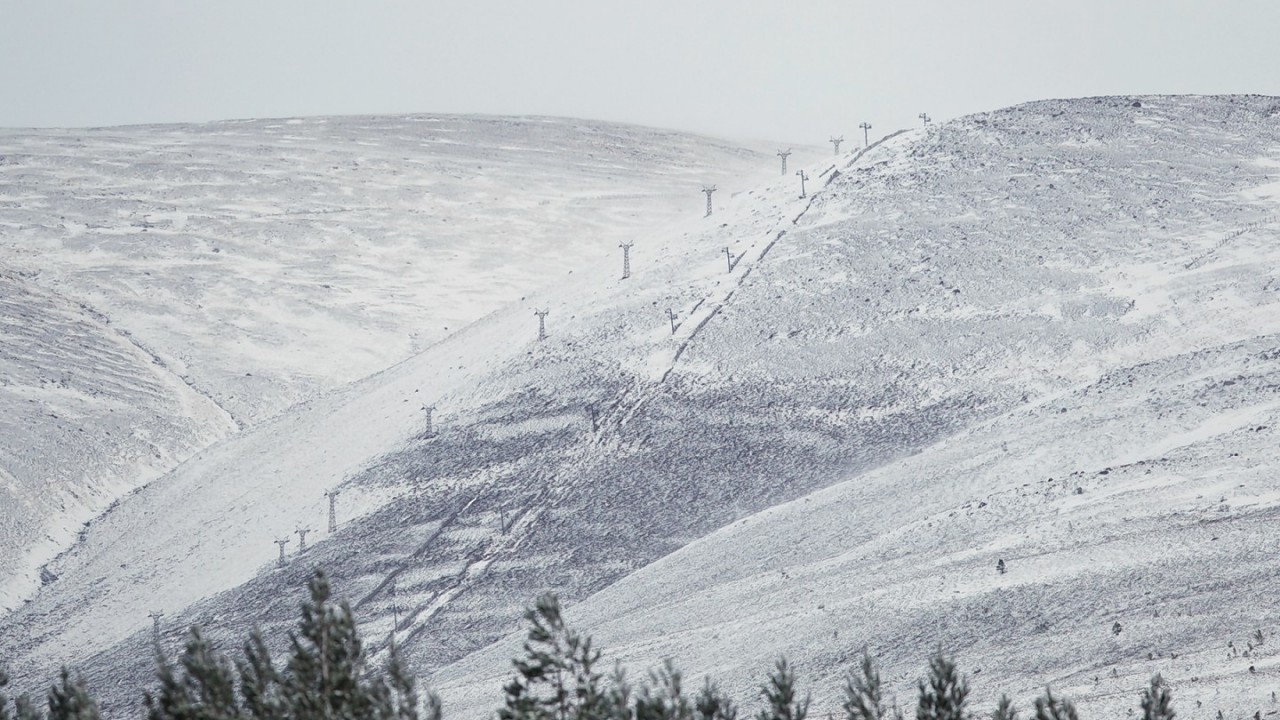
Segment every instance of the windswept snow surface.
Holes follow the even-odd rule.
[[[179,461],[236,429],[225,413],[156,362],[153,356],[97,313],[42,288],[21,274],[0,269],[0,576],[0,609],[12,607],[39,586],[37,569],[73,541],[83,525],[126,492],[174,467]]]
[[[647,227],[702,214],[700,184],[769,174],[771,152],[702,137],[632,126],[562,119],[455,116],[321,118],[71,130],[0,130],[0,322],[5,347],[0,356],[0,409],[6,431],[0,439],[0,609],[11,608],[39,586],[39,568],[71,543],[85,524],[117,499],[242,426],[257,425],[289,406],[386,368],[560,275],[615,258],[618,242]]]
[[[1137,696],[1156,672],[1171,683],[1178,712],[1191,717],[1246,717],[1268,706],[1280,663],[1275,597],[1280,589],[1274,566],[1280,490],[1273,473],[1280,460],[1276,439],[1280,413],[1280,337],[1269,335],[1128,368],[1021,408],[906,459],[744,519],[655,562],[572,608],[569,621],[615,659],[638,671],[672,657],[681,668],[713,675],[737,698],[754,699],[774,657],[787,655],[813,693],[816,716],[841,712],[843,677],[867,649],[880,660],[889,695],[910,703],[929,654],[940,647],[974,675],[975,701],[986,711],[1006,691],[1025,709],[1047,684],[1081,704],[1083,717],[1114,717],[1137,705]],[[460,717],[479,717],[492,708],[523,638],[512,636],[439,672],[433,680]]]
[[[693,135],[632,126],[555,118],[418,115],[261,120],[96,129],[0,131],[0,266],[30,273],[38,284],[87,303],[130,331],[242,423],[253,424],[300,400],[386,368],[563,273],[618,253],[616,244],[639,228],[701,214],[699,184],[768,173],[764,151]]]
[[[899,134],[867,150],[808,166],[811,196],[799,198],[794,177],[718,197],[715,214],[638,236],[631,279],[619,280],[614,262],[573,272],[392,369],[294,410],[201,456],[119,505],[54,567],[60,578],[0,625],[0,649],[31,683],[70,658],[120,715],[149,673],[147,609],[166,610],[164,644],[176,648],[183,625],[195,622],[226,643],[257,623],[279,642],[309,569],[323,565],[363,620],[371,651],[381,654],[397,614],[396,642],[444,694],[450,718],[481,718],[495,706],[519,640],[520,611],[548,589],[571,602],[570,617],[636,671],[672,655],[692,677],[711,672],[748,705],[775,655],[787,652],[814,687],[818,713],[836,709],[838,676],[865,644],[880,656],[895,690],[905,702],[927,654],[940,644],[977,675],[980,702],[1006,689],[1022,699],[1048,681],[1099,712],[1129,707],[1152,670],[1165,672],[1186,718],[1263,710],[1280,623],[1265,598],[1274,595],[1275,430],[1280,391],[1280,292],[1274,175],[1280,156],[1280,98],[1149,97],[1037,102]],[[275,569],[273,538],[324,520],[322,490],[341,482],[340,529]],[[420,405],[436,405],[436,436],[421,437]],[[538,342],[534,309],[548,308],[548,339]],[[1242,648],[1255,629],[1268,638],[1264,647]]]
[[[726,526],[591,595],[569,611],[570,621],[637,672],[670,657],[694,676],[709,672],[738,698],[751,702],[776,656],[787,654],[815,694],[814,716],[840,712],[842,675],[867,647],[883,664],[891,695],[909,706],[929,653],[941,647],[974,673],[975,699],[986,707],[1008,691],[1026,708],[1047,683],[1081,703],[1085,716],[1119,716],[1157,671],[1172,685],[1179,713],[1191,718],[1244,717],[1272,709],[1280,636],[1273,548],[1280,542],[1277,431],[1280,426],[1280,322],[1276,198],[1257,189],[1272,187],[1280,141],[1280,99],[1265,98],[1102,98],[1029,104],[904,135],[855,163],[821,192],[796,226],[685,355],[747,393],[753,382],[782,384],[792,395],[737,418],[776,433],[774,456],[796,448],[800,417],[826,430],[847,423],[872,427],[906,408],[968,398],[968,429],[891,463]],[[515,634],[436,673],[433,680],[459,717],[480,717],[494,706],[522,639]],[[774,463],[771,481],[796,487],[813,467]]]

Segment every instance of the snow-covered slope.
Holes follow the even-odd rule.
[[[445,690],[455,717],[478,717],[496,701],[522,607],[550,588],[577,604],[570,614],[626,658],[647,664],[674,653],[689,672],[721,674],[741,696],[778,652],[789,652],[829,692],[839,668],[864,642],[883,655],[900,690],[935,643],[944,643],[994,687],[1019,691],[1064,676],[1076,695],[1133,694],[1147,654],[1195,655],[1197,679],[1235,669],[1212,658],[1268,617],[1249,601],[1269,588],[1260,560],[1238,551],[1275,502],[1265,483],[1276,371],[1275,180],[1280,151],[1276,98],[1105,98],[1034,103],[897,135],[868,151],[809,166],[811,197],[799,198],[793,176],[720,200],[715,215],[637,237],[632,278],[620,281],[613,261],[563,275],[555,286],[499,311],[399,366],[300,408],[183,466],[90,527],[83,544],[55,567],[61,578],[0,626],[1,648],[32,676],[70,655],[100,688],[126,687],[147,675],[147,609],[166,610],[166,643],[193,620],[220,638],[240,637],[253,621],[276,633],[294,614],[280,587],[298,587],[315,563],[331,570],[380,651],[398,604],[400,647]],[[274,537],[325,521],[322,491],[344,480],[339,531],[274,570]],[[1143,582],[1166,582],[1171,611],[1142,621]],[[1200,522],[1232,517],[1231,544],[1201,538]],[[1241,556],[1223,575],[1183,588],[1203,568],[1227,556]],[[1083,684],[1108,657],[1129,679]],[[436,404],[437,436],[422,439],[421,405]],[[533,310],[546,307],[549,337],[539,343]],[[997,578],[993,562],[1003,556],[1011,571]],[[1177,546],[1154,564],[1164,538]],[[132,540],[146,526],[154,547]]]
[[[835,180],[734,299],[726,323],[708,325],[699,345],[706,362],[741,384],[778,382],[814,424],[869,423],[907,407],[964,395],[989,408],[1020,388],[1023,396],[1004,410],[923,451],[725,527],[594,594],[569,614],[616,658],[641,669],[670,656],[689,671],[713,674],[740,698],[752,699],[774,656],[788,654],[814,689],[816,715],[839,711],[841,677],[866,646],[882,660],[897,697],[909,702],[928,653],[942,646],[975,675],[978,701],[991,704],[1002,690],[1028,702],[1047,682],[1080,701],[1090,717],[1122,713],[1155,671],[1172,682],[1178,707],[1187,717],[1245,717],[1271,709],[1280,629],[1272,548],[1279,542],[1276,430],[1280,420],[1280,297],[1276,168],[1280,166],[1280,100],[1272,98],[1141,98],[1038,103],[968,118],[894,141]],[[461,717],[476,717],[492,707],[520,642],[513,636],[444,669],[434,678]],[[789,485],[811,468],[783,466],[772,480]],[[827,391],[825,406],[807,399],[844,380],[847,394]],[[900,394],[895,404],[875,398],[894,386]]]
[[[6,286],[0,319],[6,329],[0,402],[7,429],[0,447],[0,608],[9,608],[37,587],[40,566],[69,544],[84,524],[120,497],[241,426],[256,424],[300,400],[388,367],[558,275],[619,252],[616,245],[643,227],[701,214],[700,183],[769,174],[775,159],[753,148],[691,135],[616,124],[546,118],[407,116],[326,118],[73,130],[0,130],[0,277]]]
[[[224,412],[158,364],[147,351],[90,309],[42,288],[23,275],[0,269],[0,459],[0,608],[12,607],[39,584],[36,569],[73,541],[83,525],[120,496],[173,467],[195,451],[236,429]]]
[[[638,670],[672,657],[680,667],[714,675],[738,698],[753,699],[774,657],[785,653],[814,692],[817,716],[840,712],[842,677],[867,647],[880,661],[893,695],[908,702],[932,649],[943,648],[975,675],[976,701],[988,706],[1006,691],[1027,707],[1047,683],[1078,702],[1086,717],[1116,716],[1135,706],[1138,693],[1156,672],[1171,683],[1179,712],[1192,717],[1246,717],[1268,708],[1280,662],[1280,621],[1273,601],[1280,588],[1274,568],[1280,500],[1276,425],[1280,420],[1280,336],[1272,334],[1115,371],[1097,381],[1049,396],[905,459],[733,524],[638,571],[572,609],[570,619],[614,659]],[[493,707],[522,639],[512,636],[441,671],[434,679],[460,717],[478,717]]]
[[[383,369],[544,283],[547,276],[617,252],[616,243],[643,227],[701,214],[699,184],[768,173],[771,152],[692,135],[632,126],[567,119],[418,115],[260,120],[97,129],[0,131],[0,265],[30,273],[39,284],[78,299],[122,325],[243,423],[251,425],[306,397]]]

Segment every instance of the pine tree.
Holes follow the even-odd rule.
[[[1002,694],[995,709],[992,714],[992,720],[1017,720],[1017,712],[1008,696]]]
[[[930,669],[927,683],[923,680],[919,682],[919,700],[916,713],[917,720],[965,720],[967,716],[964,708],[969,692],[968,682],[958,674],[954,663],[937,653],[930,661]]]
[[[360,677],[365,673],[365,660],[362,647],[349,606],[344,601],[335,606],[330,601],[330,588],[326,577],[318,572],[309,583],[310,600],[302,604],[299,632],[290,634],[291,653],[282,685],[282,692],[294,720],[332,720],[336,718],[365,718],[373,716],[370,699],[360,686]]]
[[[1034,720],[1079,720],[1073,704],[1069,700],[1053,698],[1050,688],[1046,688],[1044,695],[1034,700],[1035,710]]]
[[[18,697],[15,702],[15,715],[18,720],[44,720],[37,706],[24,694]]]
[[[277,669],[259,631],[254,630],[234,666],[212,648],[197,628],[193,628],[177,669],[158,656],[159,690],[144,694],[149,720],[419,720],[419,699],[412,680],[393,649],[385,675],[369,672],[355,623],[347,603],[332,604],[328,582],[318,571],[309,582],[310,600],[303,604],[298,632],[290,635],[291,653],[284,671]],[[440,700],[433,694],[427,694],[425,720],[441,720]]]
[[[605,697],[603,716],[615,720],[634,720],[634,713],[631,701],[631,688],[624,669],[620,663],[615,663],[615,669],[611,677]]]
[[[504,688],[504,707],[498,711],[499,720],[603,720],[618,709],[616,696],[612,696],[604,687],[603,679],[595,668],[601,654],[592,648],[590,639],[568,628],[562,617],[558,600],[554,594],[547,594],[538,599],[534,608],[526,612],[525,618],[531,625],[524,646],[525,657],[512,660],[517,674]]]
[[[419,720],[419,699],[414,680],[402,663],[396,648],[392,645],[387,670],[387,679],[384,686],[387,702],[381,705],[391,714],[379,713],[380,717],[397,720]],[[443,713],[441,699],[436,693],[428,692],[426,700],[426,716],[421,720],[442,720]]]
[[[0,720],[13,720],[13,716],[8,706],[9,702],[7,696],[3,693],[4,688],[8,685],[9,681],[8,675],[2,670],[0,670]]]
[[[39,708],[24,694],[12,700],[12,710],[10,706],[10,700],[3,691],[9,685],[9,675],[0,669],[0,720],[96,720],[100,717],[98,708],[89,695],[82,679],[72,679],[65,665],[60,672],[60,683],[52,685],[47,696],[49,709],[48,714],[42,714]]]
[[[157,656],[157,675],[161,685],[157,695],[144,692],[144,703],[147,707],[149,720],[230,720],[240,717],[232,668],[228,660],[216,652],[198,629],[193,627],[180,662],[182,672],[180,678],[165,658]]]
[[[281,688],[281,677],[272,663],[271,656],[259,629],[255,628],[243,648],[243,658],[237,660],[236,665],[243,712],[244,716],[253,720],[286,720],[287,711]]]
[[[1140,701],[1144,720],[1173,720],[1175,714],[1171,706],[1171,695],[1168,689],[1164,684],[1160,675],[1156,674],[1151,680],[1150,687],[1142,693]]]
[[[89,695],[82,678],[72,679],[68,670],[64,665],[60,672],[60,682],[51,687],[48,694],[48,720],[99,720],[100,714],[96,704]]]
[[[737,720],[737,708],[731,699],[720,691],[719,687],[707,675],[702,689],[696,698],[695,707],[700,716],[701,720]]]
[[[846,699],[842,705],[847,720],[886,720],[882,697],[882,689],[880,676],[869,653],[865,649],[858,673],[851,672],[847,674],[844,690]]]
[[[667,659],[658,671],[650,673],[649,682],[643,685],[635,701],[634,720],[694,720],[694,708],[683,693],[681,673],[675,668],[671,660]]]
[[[811,698],[807,694],[803,701],[797,701],[795,673],[784,658],[780,658],[776,663],[774,672],[770,676],[768,681],[760,690],[767,704],[766,708],[758,713],[757,720],[805,720]]]

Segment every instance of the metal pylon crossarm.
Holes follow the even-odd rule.
[[[325,491],[325,495],[329,500],[328,509],[328,531],[332,533],[336,530],[336,500],[339,494],[338,490]]]
[[[278,565],[283,567],[286,563],[286,553],[285,548],[290,541],[288,537],[284,538],[273,540],[279,547]]]

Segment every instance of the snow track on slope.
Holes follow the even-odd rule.
[[[789,231],[775,226],[769,233],[767,242],[751,244],[731,261],[727,274],[734,282],[723,290],[709,289],[694,305],[695,311],[683,318],[673,334],[678,343],[668,362],[656,369],[650,364],[650,375],[638,377],[593,417],[593,436],[589,445],[597,455],[617,449],[614,441],[633,416],[659,392],[685,351],[712,319],[728,305],[744,281]],[[520,544],[520,531],[532,526],[539,516],[557,508],[556,498],[571,491],[572,485],[544,483],[536,501],[524,505],[525,510],[513,519],[508,533],[480,541],[466,554],[461,568],[447,587],[414,602],[394,627],[395,633],[406,632],[400,645],[407,647],[422,634],[426,621],[458,595],[466,591],[468,582],[482,576],[494,561]],[[487,491],[487,487],[478,492],[464,508],[451,514],[427,541],[358,603],[357,609],[372,601],[379,593],[385,597],[394,577],[413,568],[413,560],[427,550],[447,527]],[[848,169],[883,143],[908,131],[903,130],[891,134],[858,151],[843,167]],[[789,221],[792,226],[797,225],[823,190],[818,188],[808,195],[803,208]],[[375,653],[389,649],[389,639],[371,643],[371,651]],[[787,223],[787,204],[783,204],[775,223]],[[572,464],[562,467],[562,474],[572,474]],[[576,462],[592,462],[585,457]]]

